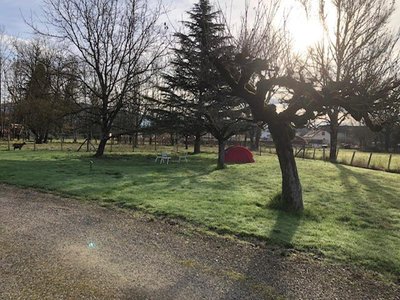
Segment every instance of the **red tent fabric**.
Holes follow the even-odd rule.
[[[234,147],[230,147],[225,150],[225,163],[237,163],[235,164],[242,163],[254,163],[253,154],[247,148],[240,146],[232,146]]]

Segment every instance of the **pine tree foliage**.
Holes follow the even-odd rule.
[[[248,127],[249,123],[242,119],[245,109],[235,97],[230,96],[230,88],[221,78],[210,57],[230,55],[233,51],[229,43],[229,37],[224,35],[224,25],[218,22],[219,12],[213,10],[209,0],[200,0],[188,14],[190,19],[183,22],[185,32],[179,32],[175,34],[177,41],[177,47],[173,49],[174,57],[172,61],[172,72],[164,77],[166,85],[161,88],[168,107],[166,115],[174,118],[176,128],[192,129],[194,134],[200,130],[209,132],[218,140],[222,147],[224,142],[232,136]]]

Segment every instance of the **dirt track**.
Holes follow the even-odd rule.
[[[400,299],[400,286],[386,285],[361,272],[327,264],[298,253],[282,256],[282,250],[255,246],[247,243],[197,233],[186,226],[169,221],[156,220],[150,216],[101,207],[94,203],[82,202],[33,191],[0,185],[0,299],[269,299],[282,298],[305,299]]]

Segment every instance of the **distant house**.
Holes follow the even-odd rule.
[[[312,130],[303,135],[302,138],[306,140],[308,144],[314,146],[314,147],[318,147],[324,145],[329,145],[330,143],[330,134],[328,131],[322,130]]]
[[[300,136],[296,135],[292,141],[292,146],[297,147],[302,147],[300,148],[306,147],[308,143],[307,140]]]

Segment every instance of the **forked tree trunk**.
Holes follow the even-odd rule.
[[[218,140],[218,154],[217,169],[224,169],[225,167],[225,140]]]
[[[280,165],[282,176],[282,199],[285,209],[293,211],[299,211],[303,210],[302,188],[298,174],[296,163],[291,142],[292,138],[292,128],[290,128],[289,124],[275,123],[271,123],[269,126],[270,132],[273,138]]]

